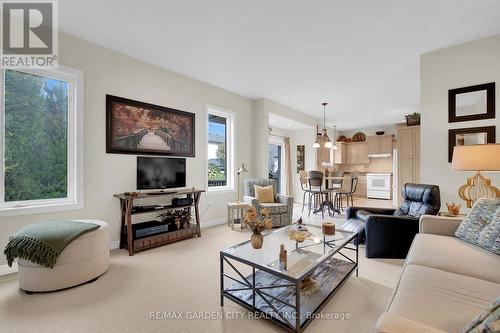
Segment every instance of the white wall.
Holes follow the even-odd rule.
[[[443,209],[445,209],[445,202],[461,203],[463,208],[466,204],[457,196],[458,187],[466,182],[466,177],[471,176],[472,172],[459,172],[451,170],[451,163],[448,163],[448,129],[496,125],[496,132],[497,142],[499,142],[500,133],[500,34],[490,37],[422,55],[421,60],[421,111],[422,115],[421,126],[421,182],[440,185]],[[448,89],[463,87],[496,81],[496,119],[455,123],[448,123]],[[500,173],[483,173],[492,178],[492,182],[496,187],[500,186]],[[492,156],[492,158],[500,158],[500,156]]]
[[[296,110],[268,99],[262,98],[254,102],[254,136],[253,140],[254,144],[255,164],[255,176],[258,178],[268,178],[268,152],[269,134],[268,130],[269,124],[269,114],[272,113],[309,126],[310,128],[298,130],[286,130],[274,128],[272,133],[290,138],[290,147],[293,187],[294,191],[293,195],[296,202],[302,201],[302,192],[300,188],[299,176],[296,170],[296,146],[301,144],[305,145],[305,162],[306,170],[313,170],[315,167],[316,153],[312,146],[314,142],[315,138],[316,119]]]
[[[299,175],[296,168],[296,161],[297,155],[296,151],[297,145],[305,145],[305,171],[316,170],[316,150],[312,146],[316,138],[315,132],[315,128],[308,129],[294,130],[290,136],[290,143],[292,154],[292,172],[294,195],[294,202],[302,202],[303,195],[303,191],[301,189]]]
[[[0,249],[5,246],[9,236],[22,226],[52,218],[92,218],[106,220],[111,226],[112,241],[119,240],[119,202],[112,194],[136,189],[136,155],[105,154],[105,94],[111,94],[136,100],[192,112],[196,114],[196,158],[187,158],[187,186],[206,187],[206,138],[205,105],[209,104],[237,112],[236,145],[236,165],[246,161],[250,172],[246,175],[253,175],[252,152],[253,114],[252,116],[253,102],[249,99],[146,63],[61,33],[59,41],[59,58],[61,64],[82,70],[84,74],[85,120],[84,136],[85,152],[85,166],[84,209],[50,214],[41,214],[0,218]],[[231,193],[202,195],[201,203],[202,225],[224,217],[226,212],[225,203],[236,199],[236,192]],[[5,264],[5,258],[0,256],[0,265]]]

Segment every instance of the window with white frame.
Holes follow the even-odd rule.
[[[211,107],[207,107],[207,162],[208,182],[207,186],[209,191],[224,190],[230,190],[234,189],[234,174],[233,170],[234,160],[234,134],[233,130],[234,124],[234,113]]]
[[[83,101],[82,97],[83,74],[79,71],[59,66],[59,69],[1,70],[2,82],[0,90],[2,99],[1,108],[2,113],[0,131],[1,148],[0,215],[27,214],[60,210],[81,208],[83,199],[82,158]]]

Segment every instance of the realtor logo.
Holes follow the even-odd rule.
[[[31,68],[36,67],[40,68],[55,67],[57,58],[57,0],[31,1],[1,0],[2,17],[2,25],[1,42],[2,46],[0,63],[0,67],[5,68]]]

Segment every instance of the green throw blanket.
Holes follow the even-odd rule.
[[[51,220],[38,224],[29,225],[22,228],[12,237],[10,237],[9,241],[4,251],[9,266],[11,266],[14,259],[17,257],[30,261],[43,266],[53,268],[56,263],[57,258],[66,246],[79,236],[89,231],[99,228],[100,226],[96,224],[65,220]]]

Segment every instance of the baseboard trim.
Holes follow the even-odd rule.
[[[18,273],[18,267],[17,263],[13,263],[12,268],[7,265],[0,265],[0,279],[7,276]],[[215,219],[207,221],[203,221],[201,224],[202,229],[219,225],[222,225],[228,222],[226,218],[217,218],[219,219]],[[120,249],[119,248],[120,242],[119,240],[117,241],[111,241],[109,245],[110,250]]]
[[[120,241],[112,241],[109,246],[110,250],[119,249]]]
[[[17,273],[18,271],[18,264],[13,262],[12,267],[10,267],[7,265],[1,265],[0,268],[0,281],[4,279],[4,278]]]

